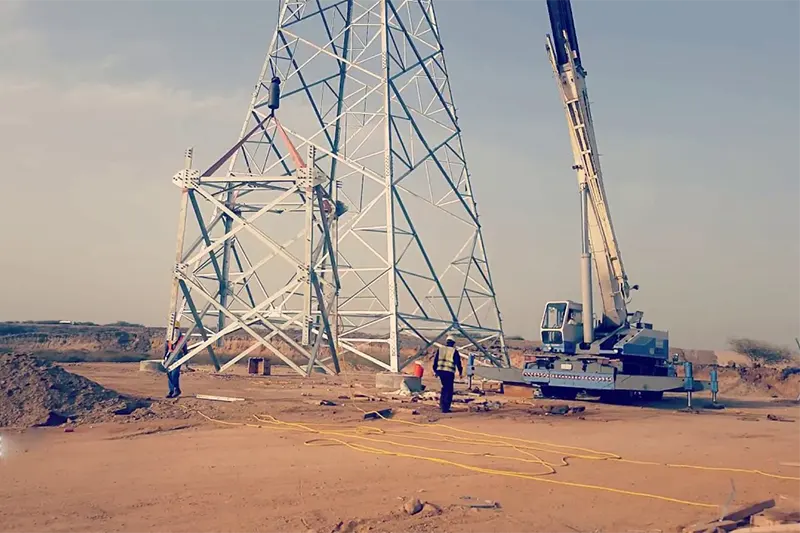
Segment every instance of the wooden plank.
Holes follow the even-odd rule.
[[[245,401],[245,398],[238,398],[219,396],[197,394],[195,397],[198,399],[229,402]]]
[[[768,500],[749,505],[731,513],[726,514],[721,520],[727,520],[740,521],[748,518],[753,515],[775,506],[775,501],[773,499]]]

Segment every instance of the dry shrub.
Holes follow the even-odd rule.
[[[766,364],[777,364],[789,361],[792,357],[791,351],[787,348],[775,345],[762,341],[744,338],[732,339],[729,343],[731,349],[748,357],[753,363]]]

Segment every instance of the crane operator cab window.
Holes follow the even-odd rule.
[[[576,335],[582,327],[583,318],[581,305],[570,301],[563,302],[547,302],[541,326],[541,339],[544,347],[551,351],[562,353],[573,353],[577,339]]]
[[[559,329],[563,326],[564,318],[567,308],[567,302],[552,302],[547,304],[542,325],[542,329]]]

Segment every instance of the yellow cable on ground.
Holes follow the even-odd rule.
[[[378,413],[381,419],[391,422],[406,424],[419,427],[426,427],[431,426],[439,428],[446,428],[458,432],[526,443],[531,443],[558,448],[584,451],[593,455],[567,454],[567,457],[571,457],[590,460],[609,460],[634,464],[658,466],[673,468],[681,468],[711,471],[723,471],[759,475],[776,479],[800,481],[800,477],[792,476],[787,476],[765,472],[757,469],[748,469],[725,467],[710,467],[706,466],[663,463],[625,459],[616,454],[577,447],[505,436],[496,435],[461,429],[444,424],[428,424],[383,417]],[[548,453],[563,453],[557,450],[550,450],[539,448],[533,448]],[[360,408],[357,404],[353,403],[354,407],[363,413],[367,412]],[[432,432],[430,433],[446,436],[446,434]]]
[[[532,456],[534,460],[508,456],[495,455],[490,453],[483,453],[465,452],[456,450],[433,448],[410,444],[401,443],[391,440],[375,439],[358,435],[349,435],[340,431],[328,431],[315,429],[308,425],[281,421],[270,415],[266,415],[272,420],[265,420],[256,415],[255,418],[262,422],[279,426],[287,426],[300,429],[305,431],[329,435],[354,438],[381,443],[391,444],[395,446],[411,448],[442,453],[473,456],[478,457],[488,457],[513,460],[517,461],[537,463],[547,467],[549,471],[540,473],[533,475],[544,475],[556,473],[552,465],[544,461],[534,454],[517,449],[521,453]],[[306,441],[305,444],[309,445],[312,441],[331,440],[342,443],[344,442],[337,439],[313,439],[310,441]]]
[[[800,481],[800,477],[780,475],[762,471],[757,469],[747,469],[727,467],[712,467],[706,466],[663,463],[625,459],[614,459],[614,461],[634,464],[647,465],[654,465],[675,468],[695,469],[709,471],[720,471],[740,473],[759,475],[776,479]]]
[[[703,508],[716,508],[717,505],[668,497],[654,494],[613,488],[602,486],[541,478],[542,473],[536,474],[529,474],[521,472],[478,467],[445,459],[385,450],[355,443],[333,437],[306,440],[307,446],[326,442],[340,444],[356,451],[422,460],[455,467],[479,473],[524,479],[564,486],[602,491],[631,496],[641,497]],[[228,425],[240,425],[259,428],[287,427],[324,435],[337,435],[342,432],[314,429],[304,424],[285,422],[281,421],[270,415],[265,415],[272,420],[265,420],[256,416],[256,418],[268,426],[254,424],[229,422],[215,419],[197,411],[206,419]],[[356,435],[344,435],[348,437],[353,437],[403,446],[413,446]],[[453,453],[453,450],[441,450],[427,449],[431,451]],[[514,460],[525,461],[520,458],[508,458]]]
[[[584,448],[467,430],[443,424],[422,423],[388,418],[376,413],[382,420],[422,428],[425,432],[439,438],[427,437],[414,433],[400,437],[468,445],[510,448],[533,459],[494,454],[489,452],[471,452],[449,449],[435,448],[370,437],[387,435],[384,430],[371,426],[358,426],[346,428],[333,424],[305,424],[281,421],[270,415],[254,416],[261,424],[233,422],[216,419],[197,411],[204,418],[217,423],[266,429],[289,429],[319,434],[325,437],[306,440],[304,445],[342,445],[354,450],[362,452],[423,460],[480,473],[525,479],[553,484],[648,498],[696,507],[715,508],[719,506],[712,504],[678,499],[649,493],[630,491],[610,487],[540,478],[557,472],[553,466],[568,466],[567,458],[602,460],[635,464],[713,471],[724,471],[760,475],[771,478],[789,480],[800,480],[800,478],[769,473],[754,469],[748,469],[663,463],[625,459],[616,454]],[[479,467],[440,458],[386,450],[363,444],[350,442],[344,439],[356,439],[431,452],[509,460],[542,465],[547,471],[532,473]],[[561,455],[561,465],[548,462],[528,450]],[[468,438],[430,430],[430,427],[448,429],[452,431],[474,436],[489,437],[485,439]],[[356,409],[363,413],[367,412],[353,402]],[[335,430],[326,430],[321,427],[335,427]]]

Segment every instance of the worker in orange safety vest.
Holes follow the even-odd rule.
[[[463,372],[460,355],[455,346],[455,339],[449,335],[446,340],[446,344],[441,350],[437,347],[434,357],[433,364],[434,373],[440,380],[442,387],[440,394],[440,408],[442,413],[449,413],[453,397],[455,373],[457,369],[460,378],[463,377]]]

